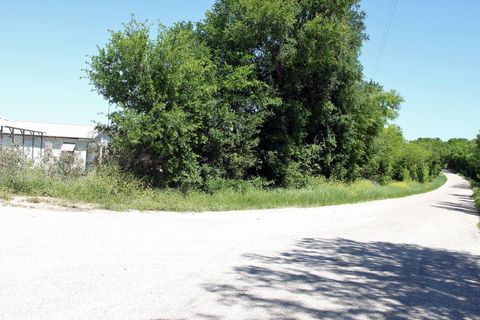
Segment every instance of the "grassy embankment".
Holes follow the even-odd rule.
[[[471,181],[471,183],[473,190],[473,197],[477,211],[480,217],[480,183]],[[480,229],[480,221],[479,219],[478,226]]]
[[[464,175],[461,176],[463,177],[469,181],[473,191],[473,195],[472,197],[479,216],[479,221],[477,225],[480,230],[480,182],[469,177]]]
[[[273,189],[257,188],[248,183],[241,183],[235,187],[221,189],[211,193],[192,191],[185,194],[172,190],[161,190],[144,187],[141,182],[133,178],[112,170],[75,178],[46,178],[40,170],[30,169],[16,175],[13,179],[0,179],[0,198],[9,199],[12,194],[32,197],[35,203],[40,196],[57,198],[62,203],[87,203],[99,208],[118,210],[126,210],[199,211],[212,211],[293,207],[308,207],[352,203],[372,200],[401,197],[431,191],[441,186],[447,180],[443,174],[431,182],[422,184],[417,182],[394,182],[383,186],[364,180],[351,183],[335,182],[322,179],[313,179],[308,187],[300,189]]]
[[[474,196],[475,204],[477,208],[477,209],[480,213],[480,190],[478,186],[474,188]]]

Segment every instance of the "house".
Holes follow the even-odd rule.
[[[94,125],[84,125],[58,124],[41,122],[23,121],[14,121],[0,118],[0,147],[5,148],[14,145],[22,151],[26,159],[31,161],[35,164],[40,164],[45,161],[45,156],[56,159],[60,159],[64,154],[70,154],[74,156],[77,162],[85,169],[90,167],[96,160],[101,158],[104,150],[109,141],[108,136],[96,130]]]

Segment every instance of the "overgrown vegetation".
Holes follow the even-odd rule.
[[[470,180],[473,188],[473,197],[478,211],[480,214],[480,193],[479,189],[480,185],[480,134],[478,134],[476,138],[471,140],[463,138],[455,138],[444,142],[439,139],[433,139],[427,138],[419,139],[413,143],[417,144],[428,150],[431,154],[432,159],[432,163],[438,163],[442,164],[447,168],[455,172],[462,174]]]
[[[473,187],[473,196],[477,210],[480,214],[480,185],[477,181]],[[480,221],[479,223],[479,228],[480,226]]]
[[[446,157],[446,161],[451,168],[463,174],[472,180],[473,196],[477,210],[480,214],[480,140],[480,134],[478,134],[475,140],[459,139],[453,139],[448,141]],[[480,221],[479,226],[480,228]]]
[[[112,32],[109,42],[90,59],[86,72],[97,92],[117,108],[110,116],[110,125],[102,127],[112,135],[110,164],[83,175],[68,174],[68,166],[46,171],[21,165],[22,161],[1,162],[0,183],[11,192],[36,196],[48,196],[97,204],[105,208],[122,209],[128,208],[162,210],[211,210],[323,205],[395,197],[430,190],[441,183],[443,178],[438,176],[446,158],[433,145],[433,140],[406,142],[399,127],[391,124],[398,115],[403,98],[395,91],[385,91],[380,84],[364,79],[359,57],[362,44],[366,39],[364,17],[357,0],[217,0],[202,22],[181,22],[169,27],[159,26],[157,33],[151,31],[150,25],[132,20],[121,30]]]
[[[311,178],[306,188],[268,188],[259,180],[243,181],[218,181],[210,186],[211,192],[197,191],[182,192],[178,190],[151,188],[134,176],[125,172],[114,166],[106,166],[82,176],[73,177],[57,175],[46,176],[43,169],[26,165],[16,172],[9,171],[14,176],[1,175],[0,184],[7,188],[6,196],[12,193],[34,197],[29,202],[40,202],[42,197],[52,197],[60,200],[67,200],[69,205],[86,203],[94,205],[99,208],[118,210],[158,210],[179,211],[232,210],[260,208],[305,207],[348,203],[405,196],[432,190],[444,183],[446,179],[443,175],[429,183],[409,182],[393,182],[386,185],[380,185],[367,180],[360,180],[350,183],[330,181],[323,178]],[[1,173],[5,166],[0,166]]]
[[[0,200],[8,201],[11,200],[12,197],[10,192],[5,188],[1,187],[3,188],[0,188]]]
[[[112,32],[110,41],[90,61],[87,74],[96,90],[118,109],[111,115],[111,126],[106,128],[113,136],[113,152],[122,168],[148,180],[153,186],[186,190],[207,190],[214,180],[262,180],[275,187],[306,187],[310,177],[321,177],[349,182],[358,179],[371,179],[384,183],[394,179],[428,181],[438,174],[439,168],[423,162],[430,155],[419,147],[405,143],[398,128],[384,128],[389,122],[397,117],[402,99],[396,91],[386,91],[377,83],[363,80],[362,67],[358,59],[362,43],[366,38],[363,13],[357,0],[337,1],[311,0],[218,0],[200,23],[180,22],[169,28],[161,26],[155,37],[148,25],[133,20],[125,25],[123,30]],[[400,153],[391,157],[389,144],[393,138],[397,144],[394,151]]]

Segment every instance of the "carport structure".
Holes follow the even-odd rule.
[[[31,137],[31,151],[32,161],[36,160],[35,159],[34,151],[35,149],[35,139],[36,137],[40,139],[40,150],[43,151],[43,144],[44,136],[45,132],[38,131],[30,129],[22,128],[15,127],[6,125],[2,125],[0,128],[0,146],[4,146],[4,137],[6,134],[7,139],[11,139],[11,143],[12,145],[16,144],[15,136],[22,136],[21,144],[22,142],[22,151],[25,156],[25,137]]]

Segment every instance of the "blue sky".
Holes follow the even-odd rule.
[[[79,1],[17,1],[0,2],[0,116],[21,120],[31,120],[81,124],[104,119],[99,113],[107,111],[109,105],[92,91],[87,79],[80,79],[88,56],[96,53],[96,45],[102,46],[108,39],[108,29],[117,29],[134,14],[138,20],[148,19],[152,23],[159,21],[168,26],[178,20],[200,20],[214,0],[145,0],[129,1],[125,0]],[[379,50],[392,0],[364,0],[362,6],[367,14],[367,32],[371,39],[365,43],[361,58],[364,68],[365,77],[379,82],[387,89],[397,89],[405,98],[398,124],[403,128],[405,136],[409,139],[425,136],[433,136],[445,139],[452,137],[473,137],[480,128],[480,100],[477,96],[480,89],[480,20],[476,18],[480,9],[480,1],[474,0],[453,1],[449,0],[399,0],[383,52],[379,61]]]

